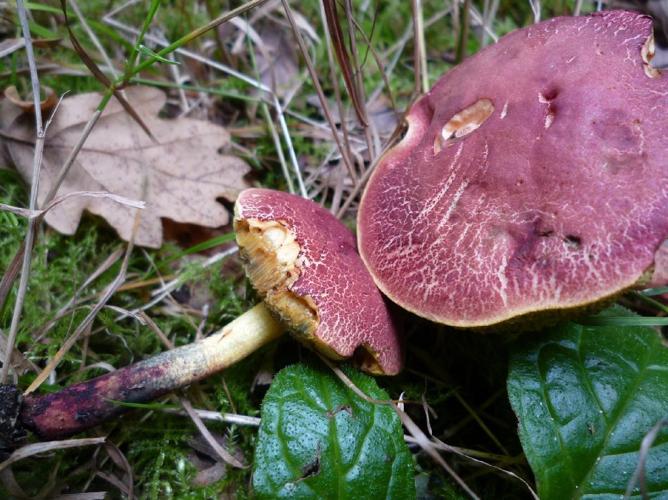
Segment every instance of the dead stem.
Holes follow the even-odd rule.
[[[323,2],[319,2],[321,20],[325,38],[325,44],[327,51],[331,82],[340,119],[340,125],[342,132],[344,148],[340,152],[348,156],[347,160],[343,159],[352,165],[352,161],[350,158],[350,153],[351,147],[347,122],[347,111],[344,107],[341,97],[341,91],[335,69],[335,59],[332,47],[332,41],[328,26]]]
[[[415,88],[420,90],[421,93],[427,93],[430,87],[429,81],[424,31],[424,22],[422,4],[422,0],[412,0],[412,6],[414,33],[414,54],[415,76]]]
[[[357,182],[357,176],[339,136],[337,128],[330,111],[328,102],[325,96],[316,71],[302,37],[298,27],[296,25],[291,9],[287,0],[282,0],[283,6],[285,10],[286,16],[290,24],[305,62],[327,121],[330,127],[332,135],[336,143],[354,186]]]
[[[30,210],[36,210],[40,174],[45,136],[40,105],[40,85],[36,67],[29,25],[23,0],[17,0],[17,8],[25,42],[25,46],[29,65],[34,105],[35,123],[37,137],[33,161],[32,180],[29,206]],[[37,224],[36,220],[29,220],[24,247],[28,251],[24,252],[18,289],[8,336],[6,349],[0,376],[0,383],[4,383],[7,379],[11,365],[11,360],[28,284],[31,265],[32,250]]]
[[[76,0],[69,0],[69,2],[82,27],[102,57],[112,77],[117,78],[118,74],[112,62],[103,46],[100,42],[98,38],[90,27],[85,17],[81,11]]]
[[[36,443],[24,446],[16,450],[4,461],[0,463],[0,472],[14,463],[25,458],[50,451],[77,447],[104,444],[106,437],[98,437],[96,438],[70,439],[70,440],[53,441]]]
[[[190,402],[186,398],[180,397],[179,401],[195,425],[202,436],[220,458],[225,462],[237,468],[246,468],[247,466],[243,464],[222,447],[209,431],[193,408]]]

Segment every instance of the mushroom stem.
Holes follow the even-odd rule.
[[[21,423],[43,439],[61,439],[95,426],[128,410],[117,402],[134,403],[147,402],[172,391],[207,377],[232,365],[284,333],[284,327],[270,313],[264,303],[260,303],[227,325],[218,332],[201,341],[183,346],[88,381],[77,384],[48,395],[26,395],[20,414]]]

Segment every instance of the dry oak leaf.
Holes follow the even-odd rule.
[[[228,223],[230,214],[216,199],[222,197],[233,202],[240,190],[250,186],[243,178],[250,168],[242,159],[220,153],[230,142],[229,133],[222,127],[213,123],[189,118],[164,119],[157,116],[167,100],[164,93],[151,87],[132,87],[125,90],[126,97],[156,138],[154,143],[113,98],[90,135],[58,192],[57,196],[76,191],[106,191],[129,198],[146,201],[135,240],[137,245],[158,248],[163,240],[162,217],[179,222],[217,228]],[[84,126],[100,103],[101,94],[88,93],[65,98],[57,111],[46,137],[38,200],[41,206],[67,156],[79,139]],[[64,234],[74,234],[84,209],[102,217],[127,241],[131,236],[136,210],[105,199],[76,197],[49,211],[45,219],[50,226]],[[31,183],[35,133],[32,115],[20,115],[3,133],[13,163],[26,181]]]

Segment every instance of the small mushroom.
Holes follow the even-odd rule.
[[[609,11],[585,17],[557,18],[515,31],[448,72],[431,91],[414,104],[407,117],[408,127],[405,137],[381,159],[364,192],[358,215],[358,250],[380,289],[397,304],[427,319],[458,327],[491,327],[520,319],[541,322],[557,319],[561,310],[581,310],[649,281],[659,245],[668,238],[668,77],[650,65],[654,50],[651,18],[631,12]]]
[[[335,360],[354,357],[364,370],[376,374],[397,374],[402,366],[402,355],[397,330],[382,296],[375,286],[356,251],[354,237],[342,223],[314,202],[289,194],[263,189],[251,189],[240,193],[235,209],[235,226],[240,250],[249,278],[266,302],[257,305],[213,335],[201,341],[177,348],[102,376],[47,395],[26,395],[19,416],[20,422],[43,439],[60,439],[97,425],[125,411],[117,402],[146,402],[223,370],[281,335],[287,326],[298,340]]]

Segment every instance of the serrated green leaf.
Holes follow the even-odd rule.
[[[622,498],[638,463],[640,445],[643,438],[657,422],[668,415],[668,351],[655,329],[636,326],[593,326],[570,323],[554,328],[538,338],[518,343],[511,359],[508,386],[510,401],[519,421],[519,434],[527,458],[535,474],[540,497],[545,500],[578,498],[597,499]],[[658,436],[649,452],[645,466],[645,475],[651,498],[668,498],[668,430],[664,429]],[[632,498],[641,498],[636,485]],[[621,309],[617,308],[610,313],[617,317]]]
[[[328,370],[304,365],[293,365],[281,371],[276,377],[263,402],[258,440],[255,457],[253,480],[255,494],[258,498],[403,499],[415,498],[414,470],[412,456],[405,443],[399,418],[390,406],[369,403],[353,393]],[[347,370],[347,374],[359,388],[372,398],[383,400],[389,399],[388,395],[378,387],[374,379],[352,370]]]

